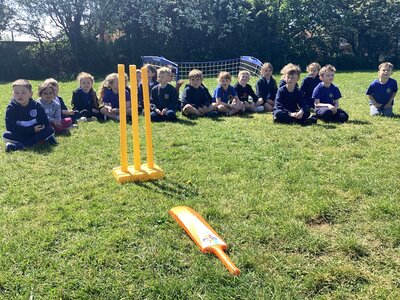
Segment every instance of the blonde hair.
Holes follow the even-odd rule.
[[[379,70],[384,67],[387,67],[390,68],[393,72],[394,66],[392,63],[388,62],[384,62],[382,63],[378,66],[378,70]]]
[[[221,71],[218,76],[218,81],[219,83],[222,79],[231,80],[232,80],[232,77],[230,73],[225,71]]]
[[[48,88],[52,89],[52,90],[54,94],[54,89],[53,85],[48,82],[44,81],[46,82],[43,82],[43,83],[39,85],[38,90],[38,95],[41,96],[44,90],[46,90]]]
[[[200,78],[202,81],[203,77],[203,73],[200,70],[196,69],[194,69],[190,71],[188,75],[189,80],[193,78]]]
[[[102,100],[103,100],[104,95],[106,90],[110,88],[114,81],[118,79],[118,74],[116,73],[112,73],[108,75],[107,75],[103,82],[102,82],[99,94],[99,99]]]
[[[329,65],[325,65],[324,68],[323,66],[319,72],[319,76],[323,76],[325,72],[326,72],[330,71],[334,73],[336,72],[336,68],[332,65],[328,64]]]
[[[78,83],[80,83],[82,79],[89,79],[93,82],[91,83],[94,83],[94,78],[90,73],[82,72],[78,74],[77,79]]]
[[[238,79],[241,75],[246,74],[250,77],[250,72],[246,70],[241,70],[240,72],[239,70],[238,77]]]
[[[271,71],[273,71],[273,67],[271,63],[267,62],[265,62],[262,66],[260,70],[261,76],[264,70],[265,71],[267,69],[271,69]]]
[[[283,74],[282,79],[285,79],[285,76],[290,75],[296,75],[300,76],[301,72],[300,66],[289,63],[282,68],[281,72],[282,76]]]
[[[173,73],[171,69],[167,67],[161,67],[161,68],[157,70],[157,74],[159,75],[160,74],[166,74],[168,76],[172,77],[173,75]]]
[[[22,87],[27,88],[31,93],[32,91],[32,86],[28,80],[24,79],[19,79],[15,81],[12,83],[12,87],[14,90],[14,87]]]
[[[309,64],[309,66],[308,64],[306,68],[307,72],[310,72],[313,67],[315,67],[319,70],[318,71],[321,69],[321,65],[320,64],[316,62],[313,62]]]

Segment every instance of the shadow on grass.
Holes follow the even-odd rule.
[[[183,184],[179,182],[173,181],[166,179],[156,181],[138,182],[137,185],[158,193],[160,193],[168,197],[184,197],[184,198],[197,196],[198,193],[195,187],[191,184]]]
[[[31,147],[29,147],[27,151],[31,151],[36,153],[38,154],[47,155],[52,152],[54,147],[56,147],[56,145],[51,145],[47,143],[43,144],[37,145],[39,144],[37,144]]]
[[[370,125],[371,123],[372,122],[360,120],[350,120],[346,123],[357,125]]]
[[[331,123],[318,123],[312,126],[314,126],[323,127],[321,128],[328,129],[335,129],[338,127],[335,124]]]
[[[174,123],[185,125],[192,126],[194,126],[198,124],[192,120],[196,120],[194,119],[189,119],[177,118],[175,122],[174,120]]]

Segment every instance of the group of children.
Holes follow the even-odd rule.
[[[154,66],[147,65],[147,69],[151,104],[151,118],[153,122],[177,120],[176,112],[182,109],[182,114],[188,117],[194,116],[215,117],[222,115],[230,116],[243,112],[272,112],[274,121],[278,123],[309,125],[317,123],[317,118],[326,122],[345,123],[350,116],[339,107],[340,91],[333,83],[336,68],[330,64],[322,67],[316,62],[307,66],[308,75],[298,87],[301,71],[300,67],[289,63],[281,71],[282,76],[279,86],[272,75],[274,69],[270,63],[265,63],[261,68],[261,76],[256,85],[256,91],[249,85],[250,73],[243,70],[238,73],[238,82],[233,86],[231,85],[232,77],[228,72],[221,72],[218,77],[218,85],[212,96],[203,83],[203,73],[196,69],[189,72],[189,83],[185,86],[179,102],[179,84],[175,87],[170,84],[173,79],[173,71],[165,66],[157,70]],[[12,84],[13,97],[6,109],[6,131],[3,135],[7,152],[24,149],[38,143],[57,144],[54,133],[60,133],[75,127],[78,122],[113,119],[119,121],[119,104],[118,75],[114,73],[108,75],[103,82],[98,98],[93,88],[94,80],[93,75],[83,72],[77,76],[79,87],[73,91],[71,103],[73,109],[68,109],[63,100],[58,94],[59,90],[58,82],[54,79],[46,79],[38,88],[39,99],[35,102],[32,98],[32,86],[27,80],[19,79]],[[378,79],[373,81],[367,91],[370,101],[370,115],[392,116],[394,99],[398,89],[396,80],[390,78],[394,67],[390,62],[379,64]],[[140,70],[138,70],[138,102],[139,114],[143,109],[143,89]],[[125,95],[127,105],[126,114],[131,116],[130,88],[126,87]],[[313,109],[315,115],[310,115]]]

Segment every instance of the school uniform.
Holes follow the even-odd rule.
[[[163,89],[160,84],[156,85],[151,91],[151,120],[155,122],[164,121],[176,121],[176,110],[178,103],[178,94],[175,88],[171,84],[167,84]],[[161,110],[168,109],[164,115],[159,115],[155,110],[157,109]]]
[[[62,97],[58,96],[54,99],[54,100],[59,103],[61,107],[61,115],[62,119],[69,118],[74,122],[78,119],[79,119],[79,112],[75,111],[74,110],[74,115],[66,115],[62,113],[63,110],[68,110],[68,109]]]
[[[234,88],[240,101],[245,102],[249,102],[249,96],[251,97],[253,102],[257,102],[258,98],[255,93],[251,86],[248,84],[244,87],[238,83],[237,82],[234,86]]]
[[[40,103],[30,99],[27,106],[23,107],[12,98],[6,109],[5,119],[6,127],[6,132],[3,133],[3,138],[6,142],[17,143],[22,143],[24,147],[29,147],[39,142],[44,141],[53,136],[54,132],[53,128],[50,125],[44,109]],[[44,125],[44,128],[40,132],[35,132],[35,125]]]
[[[138,112],[141,113],[143,112],[144,106],[143,90],[143,86],[141,81],[138,86]],[[149,81],[149,91],[150,95],[149,95],[151,98],[151,92],[153,88],[154,87],[160,83],[157,81]]]
[[[279,88],[276,95],[275,104],[273,112],[275,122],[289,124],[296,123],[301,124],[305,124],[310,115],[309,109],[307,105],[304,101],[301,93],[297,86],[293,91],[289,92],[286,86],[282,86],[284,87]],[[297,112],[301,110],[303,111],[303,115],[301,119],[297,119],[290,116],[290,112],[291,113]]]
[[[314,78],[310,77],[311,76],[306,77],[303,79],[300,91],[301,91],[304,100],[310,108],[314,108],[314,99],[312,98],[312,94],[315,88],[321,81],[318,75]]]
[[[104,120],[104,116],[100,112],[98,113],[93,112],[92,109],[100,111],[99,101],[97,97],[96,92],[92,89],[86,94],[81,88],[77,88],[77,89],[73,91],[72,100],[71,102],[73,110],[79,112],[79,117],[87,117],[89,118],[93,116],[100,120]]]
[[[200,88],[195,88],[191,85],[187,85],[183,91],[181,99],[182,99],[182,109],[188,104],[192,106],[197,109],[204,106],[209,107],[211,103],[210,102],[210,96],[208,90],[203,86],[198,87]]]
[[[213,97],[213,102],[216,102],[216,98],[220,98],[223,103],[230,103],[231,101],[237,94],[234,88],[230,85],[228,86],[226,90],[220,85],[214,90]]]
[[[384,108],[385,105],[387,105],[392,95],[398,91],[397,81],[391,78],[384,84],[380,84],[379,80],[374,80],[370,85],[366,93],[366,94],[374,97],[375,101],[383,105],[379,108],[375,107],[372,103],[372,101],[369,102],[370,108],[370,115],[376,115],[393,116],[393,100],[389,108]]]
[[[268,99],[275,100],[276,95],[277,91],[277,84],[274,78],[271,77],[269,81],[268,81],[263,77],[262,77],[257,81],[256,86],[256,90],[257,100],[259,99],[257,98],[262,98],[264,100],[264,104]]]
[[[119,94],[115,94],[111,89],[106,89],[104,95],[103,99],[103,103],[107,103],[108,104],[113,108],[119,108]],[[126,91],[125,89],[125,100],[126,102],[130,102],[130,94],[127,89]]]
[[[315,88],[312,95],[312,99],[319,99],[320,103],[330,104],[334,106],[335,105],[335,101],[341,98],[341,94],[339,89],[333,83],[328,87],[323,86],[325,85],[321,81]],[[349,116],[345,111],[339,108],[337,109],[337,113],[333,114],[332,110],[326,107],[318,107],[315,109],[316,117],[326,122],[330,122],[343,123],[348,120]]]

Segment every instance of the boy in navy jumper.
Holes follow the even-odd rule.
[[[276,95],[274,111],[274,121],[278,123],[282,123],[289,124],[295,123],[304,125],[313,124],[317,122],[316,118],[310,116],[309,108],[303,100],[302,94],[296,85],[300,77],[301,71],[299,67],[291,64],[284,67],[283,73],[286,79],[286,84],[279,89]]]
[[[255,112],[254,111],[260,112],[264,111],[263,103],[262,101],[258,101],[258,98],[254,92],[252,88],[248,83],[250,79],[250,74],[248,71],[242,70],[238,73],[238,82],[234,87],[237,93],[237,95],[240,101],[245,104],[245,108],[248,112],[249,111]],[[249,97],[251,97],[252,101],[250,101]]]
[[[347,113],[343,110],[339,108],[339,99],[341,98],[341,94],[338,88],[332,83],[334,78],[334,74],[336,70],[334,66],[330,65],[326,65],[319,71],[320,78],[322,82],[317,85],[313,92],[312,97],[314,100],[316,117],[326,122],[330,122],[343,123],[347,121],[349,117]]]
[[[46,141],[51,144],[56,144],[56,141],[54,137],[54,131],[49,124],[47,116],[41,104],[32,99],[32,86],[27,80],[19,79],[12,84],[13,92],[13,97],[6,109],[5,120],[7,131],[3,133],[3,138],[6,143],[6,152],[20,150],[40,142]]]
[[[369,96],[370,102],[370,115],[373,116],[380,115],[392,117],[393,115],[393,109],[394,99],[398,90],[397,81],[389,77],[392,75],[394,67],[392,63],[386,62],[383,63],[378,66],[378,79],[374,80],[369,87],[366,94]]]
[[[151,119],[153,122],[164,121],[176,121],[176,110],[178,103],[178,94],[175,88],[169,83],[173,78],[173,74],[171,70],[167,67],[163,67],[157,70],[158,80],[159,84],[153,87],[151,91]]]
[[[182,114],[188,117],[192,115],[199,116],[215,117],[219,115],[214,109],[214,108],[211,104],[210,98],[212,99],[206,87],[202,85],[203,75],[201,71],[196,69],[194,69],[189,72],[189,84],[185,88],[182,94]]]
[[[274,107],[274,103],[277,90],[277,85],[276,80],[272,77],[273,68],[272,64],[268,63],[264,63],[261,68],[261,78],[257,81],[256,86],[256,92],[258,99],[255,106],[263,105],[266,112],[271,112]]]
[[[307,77],[305,77],[303,81],[300,89],[303,96],[304,100],[306,103],[310,108],[314,108],[314,100],[312,96],[313,91],[315,88],[321,81],[319,77],[319,72],[321,68],[321,67],[318,63],[314,62],[307,66],[307,70],[309,74]]]

